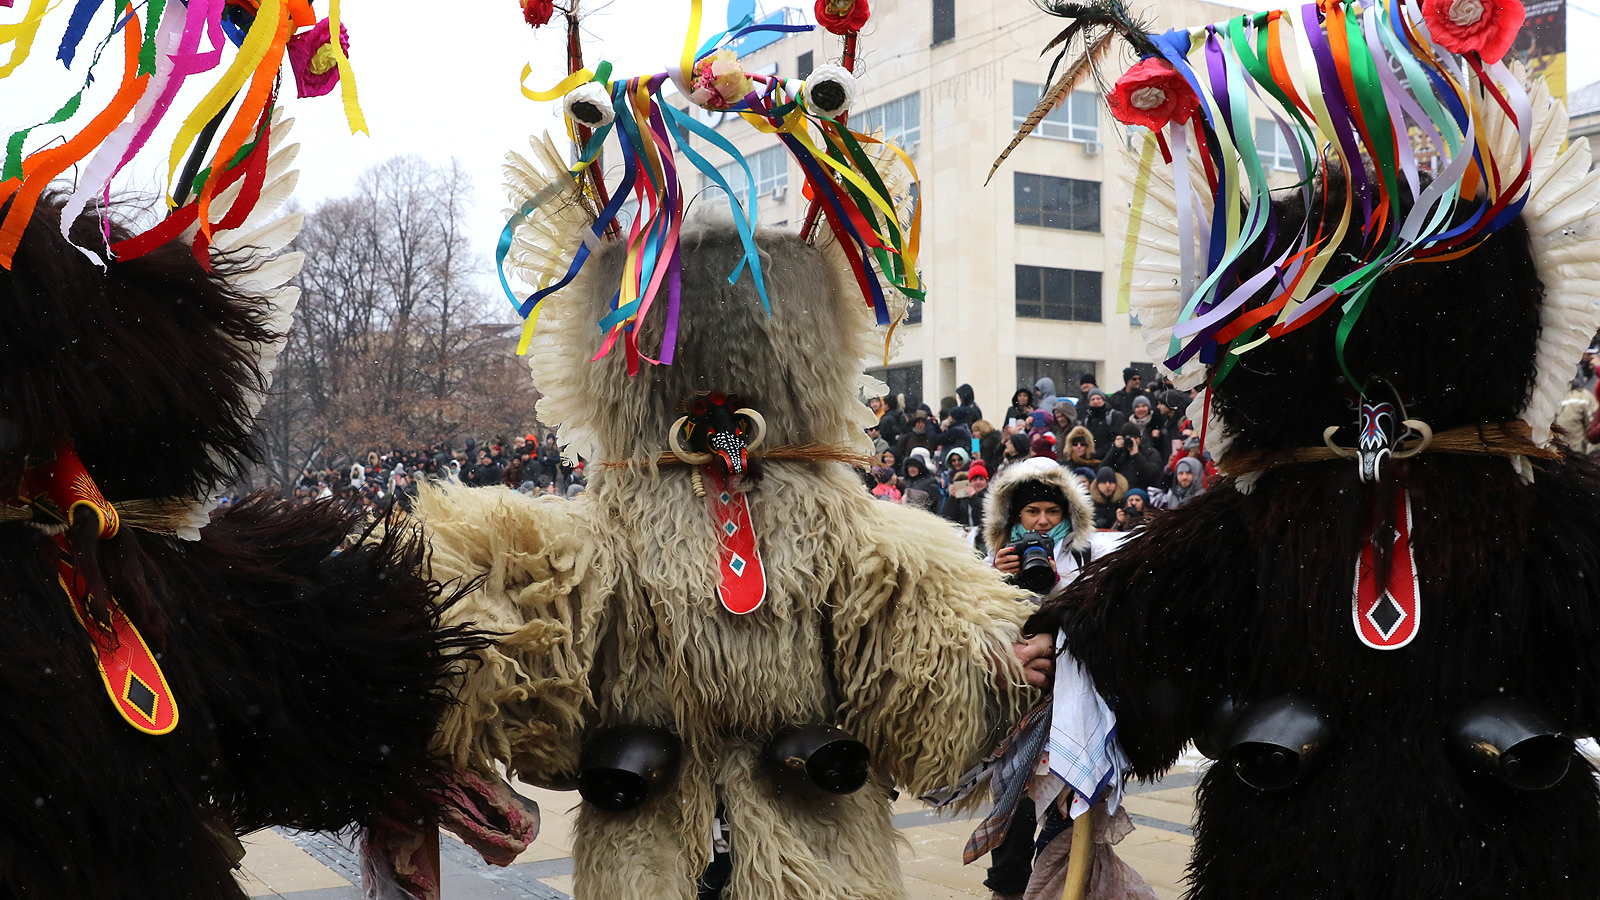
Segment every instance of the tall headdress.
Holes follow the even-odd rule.
[[[364,131],[338,0],[329,0],[329,17],[318,22],[311,0],[150,0],[142,5],[120,0],[103,12],[103,0],[78,0],[72,7],[56,58],[71,71],[91,33],[103,33],[83,67],[84,88],[66,99],[54,116],[10,134],[0,179],[0,204],[7,204],[0,225],[0,265],[8,268],[37,202],[54,179],[78,165],[77,183],[61,214],[61,234],[68,237],[77,218],[91,203],[109,200],[112,180],[145,149],[154,130],[168,117],[182,87],[206,81],[209,90],[186,113],[167,155],[168,212],[160,222],[139,235],[109,247],[111,257],[127,261],[182,235],[205,267],[211,264],[207,250],[220,233],[258,227],[262,216],[252,214],[259,203],[274,208],[293,190],[293,183],[268,179],[280,66],[289,59],[301,97],[325,94],[340,86],[352,131]],[[80,121],[85,93],[112,45],[121,45],[120,85],[109,103],[66,140],[26,152],[36,130]],[[18,22],[0,25],[0,52],[10,45],[10,58],[0,66],[0,80],[11,74],[27,59],[43,22],[61,5],[32,0]],[[104,247],[80,247],[95,263],[104,263]]]
[[[620,344],[627,357],[627,372],[637,374],[642,363],[671,364],[676,346],[682,273],[679,242],[688,205],[674,151],[727,196],[746,253],[727,279],[752,278],[763,303],[767,301],[766,277],[753,235],[759,214],[754,190],[743,201],[714,163],[690,144],[693,135],[742,168],[747,183],[753,185],[749,165],[729,140],[665,99],[669,85],[702,109],[735,114],[761,132],[776,135],[804,170],[812,208],[805,231],[808,237],[820,215],[848,261],[856,284],[882,326],[897,322],[906,299],[923,299],[916,263],[920,230],[912,162],[902,149],[849,129],[845,122],[857,93],[852,67],[856,35],[868,16],[867,0],[817,0],[818,21],[846,38],[845,65],[820,66],[802,81],[744,72],[732,45],[755,32],[805,32],[814,26],[745,20],[701,43],[699,0],[691,0],[691,24],[678,62],[667,71],[631,78],[615,77],[609,62],[585,68],[578,45],[576,4],[568,11],[570,75],[550,91],[522,90],[531,100],[563,102],[569,138],[578,149],[577,161],[568,167],[548,139],[534,141],[533,160],[512,153],[507,171],[514,208],[498,242],[497,265],[505,292],[527,324],[519,352],[526,352],[543,299],[571,284],[601,241],[626,242],[627,264],[610,313],[598,325],[607,336],[599,355]],[[638,325],[653,311],[664,318],[663,337],[655,359],[639,343]],[[621,179],[610,185],[596,163],[608,138],[616,139],[623,162]],[[524,0],[524,11],[535,28],[549,21],[554,7],[542,0]],[[523,297],[512,288],[510,272],[534,289]],[[623,209],[631,200],[636,212],[627,224]]]
[[[1080,37],[1086,51],[1044,99],[1061,96],[1096,60],[1113,34],[1124,36],[1140,58],[1107,93],[1112,115],[1142,132],[1118,285],[1120,309],[1138,314],[1152,356],[1184,387],[1221,384],[1252,350],[1327,316],[1338,316],[1330,348],[1353,391],[1365,395],[1370,388],[1346,366],[1346,342],[1363,315],[1385,299],[1374,287],[1388,273],[1463,257],[1519,216],[1526,223],[1543,296],[1535,382],[1520,416],[1541,448],[1572,367],[1600,323],[1600,245],[1592,223],[1600,195],[1585,138],[1566,143],[1567,115],[1545,86],[1502,61],[1525,15],[1518,0],[1382,0],[1370,5],[1332,0],[1238,17],[1212,25],[1154,35],[1130,20],[1115,0],[1090,4],[1056,2],[1050,10],[1075,20],[1057,41],[1065,55]],[[1263,118],[1293,164],[1285,174],[1282,157],[1264,158],[1256,129]],[[1285,225],[1271,195],[1299,194],[1304,221]],[[1473,317],[1470,298],[1462,297],[1457,316]]]
[[[191,455],[172,454],[171,496],[141,497],[119,511],[133,525],[194,540],[248,452],[249,436],[287,335],[300,289],[289,283],[299,271],[303,254],[285,251],[300,231],[303,214],[278,214],[296,187],[298,145],[286,143],[293,123],[277,105],[280,69],[287,58],[301,97],[318,96],[341,87],[352,130],[364,130],[337,0],[329,0],[328,18],[318,21],[310,0],[150,0],[142,5],[118,0],[107,10],[99,0],[76,0],[55,59],[69,68],[83,61],[85,91],[115,44],[121,47],[121,83],[110,103],[82,125],[84,90],[72,95],[49,120],[17,130],[8,138],[0,184],[0,263],[19,284],[39,278],[58,246],[71,249],[57,271],[96,270],[109,288],[83,276],[67,283],[43,282],[60,308],[72,315],[83,296],[119,290],[166,291],[180,304],[188,290],[202,290],[217,307],[231,306],[251,324],[220,336],[233,343],[242,368],[212,372],[231,383],[210,386],[217,408],[206,428],[186,435]],[[210,85],[192,109],[177,111],[183,120],[165,157],[170,191],[163,218],[140,233],[111,213],[111,183],[145,148],[155,129],[174,111],[180,88]],[[25,441],[77,441],[81,450],[100,439],[100,429],[58,397],[59,407],[22,426],[34,430]],[[16,24],[0,25],[0,52],[11,45],[0,79],[27,60],[39,30],[57,6],[34,0]],[[162,285],[159,273],[180,271],[157,251],[175,240],[188,245],[207,278]],[[20,363],[13,367],[17,391],[44,390]],[[28,153],[30,142],[44,140],[46,129],[59,125],[78,130]],[[63,194],[50,183],[76,165],[76,184]],[[117,347],[116,357],[149,355],[149,347]],[[78,51],[97,30],[104,34],[90,55]],[[50,241],[29,230],[60,230]],[[55,448],[22,446],[30,454]]]

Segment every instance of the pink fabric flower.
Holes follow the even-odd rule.
[[[702,59],[696,64],[689,97],[696,104],[709,109],[727,109],[736,104],[754,89],[754,84],[744,71],[734,52],[725,48]]]
[[[1499,62],[1510,48],[1525,18],[1525,10],[1520,0],[1423,0],[1423,17],[1434,41],[1447,50],[1460,54],[1476,51],[1485,63]]]
[[[1151,57],[1140,61],[1120,77],[1106,101],[1114,117],[1126,124],[1141,125],[1158,131],[1170,123],[1185,125],[1199,109],[1199,101],[1186,80],[1170,63],[1158,57]]]
[[[329,19],[323,19],[313,27],[290,38],[287,48],[296,82],[298,96],[302,98],[326,95],[339,83],[339,72],[332,45]],[[340,46],[347,56],[349,48],[348,29],[341,23]]]

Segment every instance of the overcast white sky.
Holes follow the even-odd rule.
[[[517,0],[454,0],[444,3],[415,0],[342,0],[342,14],[351,35],[351,57],[372,136],[348,134],[337,95],[299,101],[286,89],[288,113],[297,119],[294,138],[302,143],[299,199],[307,208],[346,192],[363,169],[395,154],[416,154],[440,163],[456,156],[474,179],[477,201],[473,219],[480,254],[490,257],[501,225],[500,161],[508,149],[525,147],[529,134],[548,129],[560,134],[552,104],[537,104],[522,97],[516,82],[525,63],[535,66],[530,86],[549,87],[564,74],[564,30],[558,21],[536,33],[523,22]],[[623,74],[661,71],[680,53],[688,17],[688,0],[611,0],[586,4],[585,61],[610,59]],[[0,81],[0,106],[6,131],[47,118],[76,88],[89,47],[80,50],[77,76],[68,75],[54,58],[69,4],[62,3],[41,34],[31,59],[11,77]],[[179,115],[197,100],[197,92],[187,88],[165,129],[155,137],[123,186],[156,194],[164,183],[163,160]],[[1597,12],[1569,2],[1568,47],[1596,46],[1600,38],[1600,0],[1586,0]],[[1600,56],[1580,52],[1569,56],[1569,89],[1600,79]],[[99,110],[115,86],[119,47],[109,51],[96,93],[84,110]],[[706,0],[704,37],[721,28],[725,18],[726,0]],[[1260,9],[1283,4],[1246,0],[1240,5]],[[18,10],[0,10],[0,21],[15,21]],[[110,18],[107,3],[91,34]],[[776,9],[785,0],[762,0],[768,9]],[[316,0],[318,12],[326,14],[326,0]],[[789,0],[810,10],[810,0]]]

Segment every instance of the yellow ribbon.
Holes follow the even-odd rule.
[[[526,81],[532,73],[532,65],[525,65],[520,83],[521,89],[525,96],[531,100],[542,102],[561,98],[580,85],[593,79],[594,75],[592,69],[585,68],[566,77],[553,88],[546,91],[537,91],[529,89],[526,85]]]
[[[681,61],[681,75],[684,85],[688,86],[692,85],[693,77],[694,56],[696,52],[701,27],[702,11],[702,0],[691,0],[690,20]]]
[[[284,54],[290,25],[285,0],[268,0],[260,4],[256,18],[241,49],[241,58],[257,49],[251,45],[259,34],[259,56],[252,57],[248,70],[251,86],[244,98],[238,113],[224,134],[213,158],[212,172],[220,174],[243,144],[271,97],[276,73]],[[209,213],[219,179],[212,178],[207,180],[197,199],[197,219],[200,231],[208,241],[213,237]]]
[[[184,154],[194,142],[199,132],[241,92],[269,51],[276,35],[277,23],[281,10],[281,3],[269,2],[261,5],[257,19],[248,32],[233,63],[184,121],[169,153],[168,193],[171,194],[172,183]],[[202,229],[209,223],[202,222]],[[337,32],[333,36],[337,42]]]
[[[346,115],[352,134],[361,133],[370,134],[358,99],[357,86],[352,67],[343,49],[340,37],[340,0],[330,0],[328,20],[330,29],[331,49],[340,77],[341,95]]]
[[[913,215],[906,243],[901,252],[908,288],[917,289],[921,284],[915,268],[920,246],[920,236],[921,202],[919,197],[913,206]],[[910,156],[905,150],[896,144],[883,141],[851,131],[858,142],[880,144],[892,150],[907,168],[914,183],[920,183],[918,173]]]
[[[29,9],[21,21],[8,25],[0,25],[0,45],[14,43],[12,56],[4,66],[0,66],[0,78],[8,77],[29,55],[34,41],[43,19],[54,7],[47,7],[48,0],[33,0]]]

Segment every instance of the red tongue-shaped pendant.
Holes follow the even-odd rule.
[[[719,576],[718,599],[726,609],[735,614],[747,614],[759,608],[764,600],[766,589],[764,566],[758,552],[747,496],[744,492],[730,490],[721,466],[713,464],[701,467],[712,519],[719,537]]]
[[[74,566],[73,549],[64,531],[81,508],[91,509],[100,521],[100,539],[114,538],[121,526],[115,507],[106,500],[69,442],[58,449],[56,457],[28,467],[13,503],[32,510],[36,523],[53,527],[58,579],[73,612],[89,638],[104,686],[118,713],[135,729],[151,735],[169,734],[178,724],[178,711],[174,696],[154,654],[113,596],[102,598],[108,621],[101,624],[92,614],[88,582]]]
[[[1415,639],[1420,623],[1420,587],[1411,543],[1412,519],[1408,493],[1402,489],[1397,491],[1396,530],[1388,584],[1379,586],[1374,559],[1374,548],[1370,539],[1364,546],[1358,559],[1352,613],[1358,636],[1365,645],[1374,649],[1391,650],[1402,648]]]
[[[162,735],[171,732],[178,723],[178,712],[172,692],[150,648],[114,599],[108,599],[109,628],[94,619],[87,607],[87,590],[82,578],[63,557],[58,563],[58,574],[76,617],[89,636],[104,685],[118,713],[134,728],[147,734]]]

